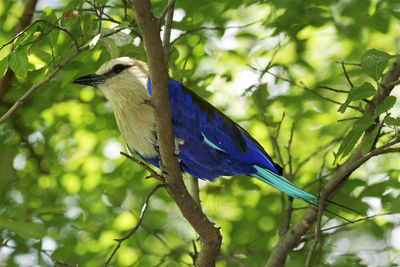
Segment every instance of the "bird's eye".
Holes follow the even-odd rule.
[[[112,72],[116,74],[117,74],[130,67],[129,65],[118,64],[114,66],[113,65]]]

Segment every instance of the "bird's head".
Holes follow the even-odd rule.
[[[120,57],[122,58],[113,59],[105,63],[97,70],[95,74],[91,74],[80,77],[73,81],[73,83],[87,85],[101,89],[101,90],[111,102],[115,97],[124,97],[133,94],[137,95],[143,98],[147,96],[146,84],[148,76],[148,69],[147,64],[141,61],[127,57]]]

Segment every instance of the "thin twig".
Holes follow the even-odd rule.
[[[165,17],[172,8],[172,11],[175,3],[175,0],[169,0],[168,3],[168,4],[165,8],[160,15],[158,19],[159,23],[160,27]]]
[[[165,181],[164,177],[163,177],[160,175],[155,171],[143,162],[141,160],[137,159],[134,157],[126,153],[121,151],[120,154],[137,163],[143,168],[150,172],[150,175],[147,177],[152,177],[164,183]]]
[[[123,241],[124,241],[131,237],[139,228],[142,222],[144,216],[147,209],[150,197],[160,188],[165,186],[165,184],[158,184],[151,190],[147,196],[146,195],[145,201],[142,207],[139,219],[137,223],[130,231],[127,235],[122,238],[118,239],[114,239],[117,243],[116,247],[113,251],[104,265],[104,267],[108,266],[114,256],[120,247]]]
[[[341,61],[336,61],[337,64],[341,64],[353,66],[361,67],[361,64],[359,63],[352,63]]]
[[[296,169],[294,172],[293,176],[296,177],[301,168],[308,162],[317,155],[321,152],[343,139],[343,137],[339,137],[320,147],[319,148],[319,149],[315,151],[305,158],[298,164]]]
[[[77,265],[75,266],[71,265],[67,263],[66,263],[60,259],[59,259],[55,261],[54,260],[54,264],[59,266],[66,267],[76,267]]]
[[[292,157],[291,152],[290,150],[293,139],[295,124],[296,123],[293,123],[291,128],[289,141],[288,142],[287,148],[288,158],[288,162],[287,164],[289,168],[289,174],[287,178],[291,181],[293,180],[293,174]]]
[[[268,71],[266,72],[278,79],[285,81],[292,85],[305,90],[319,97],[320,98],[333,103],[340,105],[342,105],[343,104],[339,102],[324,96],[320,94],[314,90],[312,90],[303,84],[302,85],[298,85],[298,84],[294,82],[289,79],[282,77],[272,72]],[[364,112],[362,109],[351,105],[347,106],[362,113]]]
[[[348,117],[350,118],[346,118],[337,120],[337,122],[342,122],[352,120],[356,120],[362,118],[360,117]]]
[[[196,28],[188,30],[183,33],[175,39],[172,43],[173,44],[179,40],[181,38],[187,35],[197,31],[207,30],[218,31],[223,31],[229,29],[239,29],[248,27],[260,22],[264,20],[262,19],[243,25],[234,26],[218,27],[213,27],[203,26]]]
[[[318,206],[318,214],[315,231],[315,237],[307,257],[305,265],[307,267],[309,267],[311,264],[312,257],[317,246],[319,241],[321,240],[321,222],[325,204],[326,194],[321,178],[324,166],[325,160],[325,156],[322,164],[319,176],[320,177],[319,182],[320,180],[320,194]]]
[[[170,39],[172,24],[173,21],[174,7],[175,0],[169,0],[168,3],[167,7],[164,9],[167,10],[167,17],[165,23],[163,38],[163,43],[164,57],[165,63],[168,68],[168,63],[170,55]],[[160,19],[159,22],[160,24]]]
[[[78,48],[79,50],[79,45],[77,42],[77,41],[73,35],[66,29],[53,24],[45,20],[37,20],[31,24],[12,38],[10,41],[4,44],[0,47],[0,51],[1,50],[6,46],[12,43],[21,35],[25,33],[35,25],[38,23],[43,23],[53,28],[53,29],[57,29],[66,33],[70,38],[73,42],[77,50]]]
[[[189,189],[190,187],[190,193],[193,199],[199,206],[201,209],[201,203],[199,193],[199,179],[195,177],[191,176],[190,177],[190,184]]]
[[[84,46],[79,48],[70,56],[57,66],[54,70],[47,78],[40,82],[34,85],[17,101],[14,104],[0,119],[0,124],[1,124],[5,121],[15,112],[17,108],[27,101],[34,92],[39,88],[50,81],[62,68],[63,67],[80,53],[88,48],[88,46]]]
[[[317,86],[317,88],[326,89],[330,91],[336,92],[339,93],[350,93],[346,90],[337,89],[327,86]]]
[[[341,65],[345,76],[351,88],[352,88],[354,87],[352,82],[351,81],[346,69],[344,62],[342,61]]]

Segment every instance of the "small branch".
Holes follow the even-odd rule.
[[[354,87],[352,82],[351,81],[346,69],[344,62],[342,60],[341,64],[344,74],[351,88],[352,88]]]
[[[392,146],[399,143],[400,139],[398,138],[382,146],[371,151],[363,157],[361,152],[364,145],[372,135],[372,131],[377,127],[373,126],[366,130],[362,139],[353,153],[342,165],[338,167],[326,185],[326,199],[332,198],[351,174],[365,162],[372,157],[381,154],[387,149]],[[291,227],[287,233],[281,236],[279,242],[274,248],[268,261],[266,266],[283,266],[288,254],[294,247],[315,221],[317,220],[318,214],[313,207],[308,207],[299,221]],[[366,107],[365,112],[372,114],[376,107],[381,104],[386,97],[391,93],[393,86],[390,86],[393,82],[399,80],[400,74],[400,57],[397,57],[390,68],[383,76],[381,84],[378,88],[379,92]]]
[[[151,168],[140,160],[126,153],[121,151],[120,154],[135,162],[141,166],[141,167],[150,172],[150,175],[147,177],[145,178],[148,178],[152,177],[164,183],[165,181],[164,177],[163,177],[156,172]]]
[[[318,213],[315,231],[315,237],[307,257],[305,266],[308,267],[312,264],[311,263],[312,257],[314,253],[318,243],[321,239],[321,222],[325,204],[326,194],[325,190],[322,183],[322,180],[320,179],[321,184],[320,189],[320,195]],[[323,169],[324,164],[322,164],[321,171],[320,175],[321,174]]]
[[[362,117],[349,117],[351,118],[346,118],[337,120],[337,122],[342,122],[352,120],[357,120],[361,118]]]
[[[45,20],[37,20],[28,26],[23,30],[16,35],[8,42],[4,44],[0,47],[0,51],[1,50],[8,45],[12,43],[21,35],[25,33],[35,25],[39,23],[42,23],[47,25],[53,28],[53,29],[57,29],[66,33],[70,38],[73,42],[76,49],[78,50],[79,48],[79,44],[78,44],[76,39],[75,38],[68,30],[53,24]]]
[[[325,89],[331,91],[339,93],[349,93],[349,92],[345,90],[337,89],[327,86],[317,86],[317,88]]]
[[[122,238],[118,239],[113,239],[118,243],[116,247],[113,251],[104,265],[105,267],[109,264],[116,253],[120,247],[123,241],[124,241],[130,238],[139,228],[142,222],[144,216],[147,209],[150,198],[158,189],[165,186],[165,184],[158,184],[151,190],[147,196],[146,195],[145,201],[142,207],[139,219],[137,223],[131,230],[127,235]],[[125,155],[128,156],[130,155]]]
[[[224,31],[228,29],[239,29],[248,27],[260,22],[264,20],[262,19],[243,25],[234,26],[220,27],[213,27],[203,26],[196,28],[188,30],[183,33],[175,39],[172,43],[172,44],[174,43],[184,36],[192,33],[195,32],[203,30],[222,31]]]
[[[168,4],[165,8],[160,15],[158,19],[158,20],[160,27],[162,23],[167,14],[169,14],[169,11],[174,9],[175,0],[169,0],[168,3]],[[173,15],[173,12],[172,13]],[[168,18],[167,19],[168,21]]]
[[[315,151],[299,163],[298,162],[297,167],[294,172],[293,176],[296,177],[302,167],[307,163],[313,158],[320,153],[337,143],[343,139],[343,137],[339,137],[331,141],[323,146],[319,147],[319,149]]]
[[[60,259],[59,259],[55,261],[54,260],[54,264],[59,266],[66,267],[76,267],[79,265],[76,265],[74,266],[67,263],[66,263]]]
[[[284,168],[285,165],[284,162],[282,155],[280,151],[280,147],[278,143],[278,139],[280,131],[281,126],[283,121],[285,117],[285,113],[283,113],[281,119],[278,124],[276,131],[275,136],[271,135],[270,136],[273,143],[275,147],[275,150],[278,156],[279,161],[283,168]]]
[[[377,214],[365,217],[355,220],[351,222],[348,222],[335,226],[323,229],[320,230],[323,232],[330,231],[335,229],[343,227],[349,225],[354,225],[354,223],[358,223],[367,220],[377,217],[381,216],[394,215],[398,213],[384,213],[382,214]]]
[[[394,87],[400,84],[400,80],[398,80],[393,82],[388,86]]]
[[[341,61],[336,61],[337,64],[353,66],[361,67],[361,64],[359,63],[352,63]]]
[[[199,193],[199,179],[195,177],[191,176],[190,177],[190,192],[193,199],[199,206],[201,209],[201,203]]]
[[[173,21],[174,7],[175,0],[168,0],[168,6],[164,10],[168,10],[167,17],[165,23],[163,39],[164,59],[165,62],[168,68],[168,63],[170,55],[170,39],[172,24]],[[160,20],[159,18],[159,24],[162,19]]]
[[[84,46],[79,48],[70,56],[57,66],[54,70],[47,78],[40,82],[34,85],[17,101],[15,103],[0,119],[0,124],[1,124],[9,118],[17,109],[20,106],[28,100],[35,91],[45,84],[49,82],[64,66],[84,50],[88,49],[88,46]]]
[[[287,148],[288,158],[288,162],[287,164],[289,168],[289,173],[288,178],[291,182],[293,180],[293,176],[292,159],[291,151],[290,150],[293,139],[294,130],[295,126],[295,123],[293,123],[291,128],[289,141],[288,142]]]
[[[324,96],[313,90],[312,90],[303,84],[302,85],[298,85],[298,84],[294,82],[289,79],[282,77],[272,72],[268,71],[266,72],[278,79],[285,81],[292,85],[305,90],[313,94],[322,99],[330,102],[335,104],[342,105],[342,103]],[[363,110],[357,107],[350,105],[348,107],[358,111],[362,113],[364,112]]]

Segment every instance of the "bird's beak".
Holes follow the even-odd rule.
[[[73,83],[78,84],[86,85],[94,87],[98,87],[96,86],[105,82],[106,78],[104,75],[90,74],[78,78],[73,81]]]

